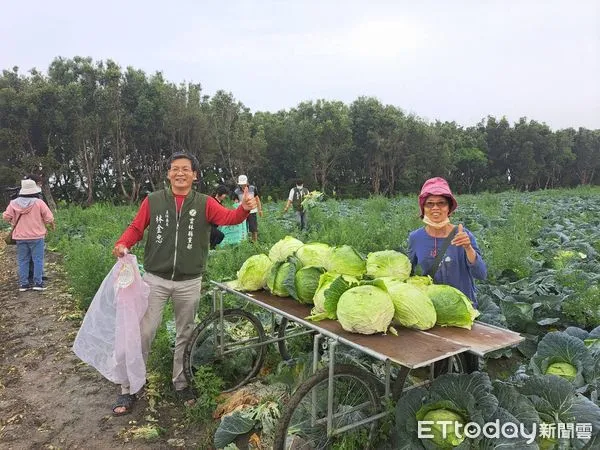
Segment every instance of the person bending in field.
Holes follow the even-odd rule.
[[[128,249],[143,238],[144,230],[148,229],[144,255],[144,280],[150,288],[147,310],[140,324],[143,356],[146,362],[151,345],[161,321],[164,308],[168,299],[172,301],[175,318],[176,336],[173,365],[172,382],[179,397],[186,406],[195,404],[196,394],[188,384],[183,371],[183,359],[185,347],[193,331],[201,289],[202,276],[206,268],[211,230],[211,224],[222,225],[235,225],[244,221],[252,209],[256,208],[256,200],[250,197],[245,188],[239,208],[230,210],[222,206],[215,198],[198,193],[191,188],[198,176],[199,164],[195,157],[186,153],[176,153],[170,157],[167,175],[170,187],[150,194],[143,201],[135,218],[115,244],[113,254],[118,257],[124,256]],[[130,393],[129,386],[121,385],[121,392],[113,406],[113,414],[120,415],[130,412],[135,398],[135,393]]]

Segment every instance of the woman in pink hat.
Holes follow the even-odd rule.
[[[473,279],[485,279],[487,275],[487,269],[475,239],[471,232],[460,224],[455,227],[450,221],[450,216],[457,207],[457,203],[446,180],[439,177],[428,179],[424,184],[419,195],[419,204],[423,221],[425,226],[410,233],[408,243],[410,259],[414,270],[420,265],[423,274],[431,275],[435,283],[450,285],[458,289],[471,299],[473,305],[477,308],[476,291]],[[443,250],[444,242],[451,235],[453,235],[445,251]]]

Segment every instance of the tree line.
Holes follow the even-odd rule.
[[[94,61],[90,58],[54,59],[45,74],[34,69],[23,75],[17,67],[3,71],[0,80],[0,186],[13,186],[29,172],[42,176],[45,196],[69,203],[90,204],[96,201],[135,202],[145,193],[164,186],[166,160],[175,150],[193,153],[200,162],[200,191],[209,192],[220,182],[233,186],[239,174],[247,174],[251,183],[256,185],[264,198],[282,199],[298,177],[303,179],[306,186],[342,198],[415,193],[430,176],[445,176],[459,194],[512,189],[529,190],[599,184],[600,130],[574,129],[551,130],[546,124],[524,118],[511,125],[505,118],[486,117],[474,126],[464,127],[452,122],[430,122],[371,97],[359,97],[349,105],[335,100],[305,101],[288,110],[254,113],[227,91],[217,91],[212,97],[203,94],[200,83],[175,84],[165,79],[160,71],[151,75],[129,66],[125,70],[112,60]]]

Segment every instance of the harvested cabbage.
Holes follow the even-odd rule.
[[[294,296],[291,291],[295,290],[294,280],[295,282],[296,265],[290,262],[281,262],[274,264],[267,280],[267,286],[270,292],[276,296],[285,297]]]
[[[262,289],[266,286],[267,280],[273,264],[267,255],[263,254],[250,256],[243,264],[237,273],[237,278],[234,289],[238,289],[244,291],[254,291]]]
[[[296,252],[296,257],[301,261],[304,266],[314,266],[327,267],[333,248],[324,243],[308,243],[298,248]]]
[[[304,245],[301,241],[295,238],[290,236],[286,236],[273,245],[270,250],[268,255],[272,262],[281,262],[286,260],[287,258],[295,253],[297,249]]]
[[[437,318],[436,323],[442,326],[451,326],[465,328],[470,330],[475,319],[480,313],[473,307],[470,299],[459,290],[451,286],[434,284],[427,287],[426,293],[432,301],[436,311]]]
[[[436,323],[437,316],[435,308],[432,301],[419,287],[406,283],[394,278],[381,278],[394,304],[394,321],[405,327],[426,330],[432,328]]]
[[[355,249],[348,245],[342,245],[333,249],[327,268],[329,272],[348,275],[358,278],[360,278],[366,273],[366,264],[363,258]]]
[[[411,264],[407,256],[402,253],[392,250],[385,250],[370,253],[367,255],[366,266],[366,274],[371,277],[375,278],[384,277],[395,277],[403,281],[409,277],[411,272]]]
[[[313,304],[313,298],[318,287],[320,278],[324,271],[323,267],[309,266],[305,266],[298,270],[295,275],[295,288],[296,298],[299,302],[307,304]]]
[[[357,333],[366,334],[372,334],[380,332],[386,332],[394,315],[394,306],[390,295],[384,290],[372,285],[362,285],[350,289],[346,291],[341,295],[337,304],[337,317],[344,330]]]

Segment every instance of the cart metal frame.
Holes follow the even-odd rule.
[[[226,350],[224,339],[218,339],[217,355],[221,356],[243,349],[262,346],[299,336],[313,334],[313,350],[312,373],[317,373],[319,360],[319,347],[322,339],[326,339],[328,343],[329,360],[328,364],[327,427],[327,436],[331,437],[375,421],[385,417],[389,412],[382,412],[335,430],[333,424],[334,415],[333,406],[335,355],[336,347],[340,344],[346,345],[383,362],[385,366],[385,389],[384,398],[391,398],[390,380],[392,363],[408,369],[413,369],[430,366],[431,370],[430,378],[433,378],[433,363],[458,355],[464,352],[470,352],[480,357],[490,352],[514,346],[525,339],[518,334],[503,328],[488,324],[476,323],[473,327],[474,332],[464,329],[435,327],[431,330],[423,331],[401,328],[399,336],[389,335],[368,336],[345,332],[337,321],[313,322],[305,319],[311,309],[306,305],[302,305],[293,300],[276,297],[262,292],[245,293],[237,291],[219,282],[211,281],[213,288],[213,313],[219,312],[218,330],[223,336],[224,293],[229,293],[241,300],[272,313],[272,324],[276,315],[301,325],[303,329],[280,337],[273,335],[266,340]],[[236,344],[245,344],[244,340]],[[405,343],[402,338],[408,339]]]

